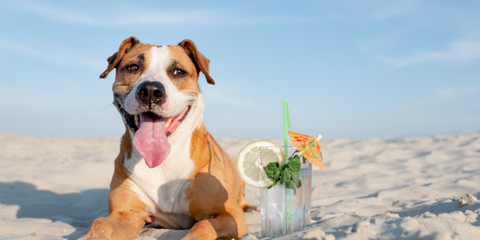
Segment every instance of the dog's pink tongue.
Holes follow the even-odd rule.
[[[139,128],[136,132],[133,142],[134,145],[146,162],[149,168],[154,168],[161,164],[166,158],[170,152],[171,147],[167,140],[165,129],[166,118],[159,118],[155,119],[143,113],[140,116],[140,124]]]

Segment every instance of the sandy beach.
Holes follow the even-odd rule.
[[[377,139],[355,140],[321,140],[326,169],[313,171],[311,224],[304,231],[280,237],[275,239],[433,239],[437,240],[460,239],[480,239],[480,159],[480,134],[416,137],[387,140]],[[113,161],[119,150],[119,138],[40,138],[24,135],[0,133],[0,240],[15,239],[76,239],[84,234],[94,219],[108,215],[108,189],[113,170]],[[145,228],[138,238],[179,239],[188,231]],[[216,137],[219,144],[234,157],[251,140]],[[246,239],[259,239],[260,213],[255,211],[246,213],[250,231]],[[247,199],[252,205],[260,205],[259,190],[247,187],[246,191]]]

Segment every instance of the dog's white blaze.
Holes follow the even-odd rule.
[[[184,94],[176,88],[166,74],[165,69],[169,60],[168,47],[151,48],[152,60],[150,67],[139,79],[136,85],[138,86],[138,82],[153,79],[164,84],[167,94],[169,110],[174,112],[183,110],[185,106],[191,104],[191,108],[189,112],[177,129],[167,138],[171,146],[171,151],[168,157],[158,167],[151,169],[147,166],[143,158],[134,147],[131,158],[126,158],[124,164],[134,185],[135,184],[139,187],[131,188],[147,206],[147,211],[154,215],[159,211],[190,215],[188,203],[185,198],[185,193],[189,184],[186,180],[194,168],[194,163],[190,157],[191,138],[193,131],[203,123],[203,114],[204,106],[202,93],[197,98]],[[128,106],[135,106],[136,100],[134,96],[132,101],[130,93],[125,102],[135,101]],[[135,109],[127,109],[130,111],[134,112]],[[133,140],[134,133],[130,132]],[[135,92],[136,88],[131,92]]]
[[[169,48],[165,46],[158,47],[154,46],[150,50],[151,56],[151,60],[149,69],[139,77],[134,87],[127,96],[125,102],[125,110],[131,114],[138,115],[138,108],[139,104],[135,96],[139,85],[146,81],[156,81],[162,83],[165,88],[166,96],[166,101],[162,105],[160,110],[163,117],[173,117],[177,115],[188,105],[195,101],[195,96],[185,94],[178,90],[169,78],[166,72],[166,68],[170,62]]]

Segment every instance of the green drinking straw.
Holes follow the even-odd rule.
[[[284,99],[283,102],[283,117],[284,135],[284,146],[285,164],[289,163],[288,162],[288,138],[288,129],[292,128],[291,127],[291,124],[289,112],[288,103],[287,99]]]
[[[288,103],[287,99],[284,99],[283,104],[283,116],[284,136],[284,146],[285,164],[287,164],[289,160],[288,159],[288,129],[292,128],[291,127],[291,124],[289,112]],[[289,193],[288,195],[289,190],[287,188],[285,192],[286,193],[286,197],[285,202],[286,202],[285,211],[286,221],[286,225],[289,225],[291,216],[288,214],[289,210]],[[286,228],[285,230],[285,234],[287,232]],[[288,228],[288,226],[285,227]]]

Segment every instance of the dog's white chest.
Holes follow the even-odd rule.
[[[124,165],[129,173],[129,176],[138,187],[138,189],[133,189],[147,206],[147,211],[154,214],[158,209],[164,212],[169,213],[190,214],[188,204],[185,198],[185,192],[189,184],[186,180],[194,168],[194,164],[190,158],[188,147],[172,145],[171,152],[165,161],[157,167],[152,169],[148,167],[142,157],[134,147],[131,159],[125,159]]]

